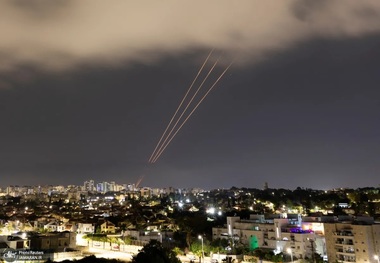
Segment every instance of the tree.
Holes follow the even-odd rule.
[[[133,257],[132,262],[133,263],[181,263],[181,262],[177,257],[175,253],[171,250],[163,247],[161,243],[160,242],[155,240],[151,240],[148,244],[143,247],[137,255]]]
[[[174,247],[172,251],[177,255],[183,255],[184,254],[182,250],[178,247]]]

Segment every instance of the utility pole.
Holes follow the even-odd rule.
[[[204,262],[204,249],[203,236],[199,235],[198,237],[201,241],[202,255],[202,260],[200,261]]]

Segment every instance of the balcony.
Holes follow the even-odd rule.
[[[353,237],[354,236],[352,232],[352,231],[347,230],[345,231],[340,231],[334,232],[332,233],[336,236]]]
[[[354,241],[353,243],[354,238],[353,237],[349,237],[341,238],[342,237],[338,238],[335,240],[335,244],[338,245],[353,245]]]
[[[350,256],[355,255],[355,252],[350,250],[342,250],[340,249],[336,251],[336,254],[339,255],[346,256]]]
[[[351,255],[348,256],[342,255],[337,254],[337,258],[338,262],[356,262],[356,257]]]

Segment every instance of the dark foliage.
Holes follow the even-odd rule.
[[[132,263],[181,263],[181,261],[179,260],[174,252],[168,249],[163,247],[161,243],[155,240],[151,240],[148,244],[144,246],[142,250],[133,258]]]
[[[74,261],[69,260],[59,261],[62,263],[69,263],[73,262],[80,263],[122,263],[125,261],[122,261],[115,259],[97,258],[93,255],[82,258],[83,259],[78,260],[74,260]],[[54,262],[56,261],[47,260],[46,263],[49,263]]]

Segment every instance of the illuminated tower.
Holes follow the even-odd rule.
[[[85,181],[84,184],[84,190],[87,191],[94,191],[95,189],[95,185],[94,180],[88,180],[90,181]]]

